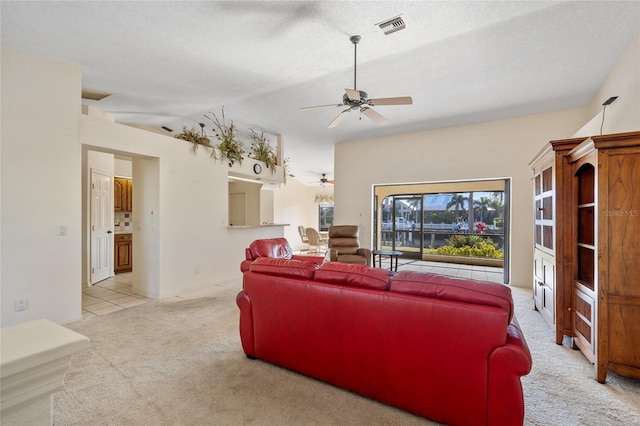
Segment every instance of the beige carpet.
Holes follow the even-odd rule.
[[[65,380],[65,389],[54,395],[54,425],[377,425],[430,425],[434,422],[260,361],[251,361],[244,356],[239,341],[235,297],[240,286],[238,282],[215,288],[203,297],[177,298],[149,303],[69,325],[72,329],[91,338],[91,348],[74,356]],[[534,369],[523,381],[526,410],[526,425],[640,425],[640,381],[620,377],[610,373],[607,384],[602,385],[593,380],[593,368],[579,352],[553,344],[553,333],[531,306],[530,294],[525,290],[514,289],[518,317],[533,354]]]

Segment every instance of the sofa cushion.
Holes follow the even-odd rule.
[[[479,281],[446,276],[435,274],[406,271],[401,271],[391,280],[389,291],[426,297],[442,299],[498,307],[504,309],[508,314],[510,321],[513,316],[513,301],[510,288],[505,285],[491,282]]]
[[[254,261],[249,268],[249,271],[269,275],[274,275],[288,278],[312,280],[315,272],[318,267],[317,263],[310,261],[271,258],[261,257]]]
[[[367,263],[367,259],[364,255],[358,254],[339,254],[337,257],[337,261],[339,262],[355,264],[359,264],[366,265]]]
[[[272,258],[289,259],[291,258],[293,252],[288,242],[285,238],[273,238],[271,239],[260,239],[252,242],[249,247],[250,252],[254,259],[262,257]]]
[[[348,238],[332,237],[329,244],[329,247],[336,250],[339,255],[346,254],[356,254],[359,247],[359,242],[357,238]]]
[[[314,277],[314,281],[373,289],[380,290],[387,290],[392,273],[385,269],[374,268],[359,264],[350,264],[338,262],[324,262],[316,271]]]

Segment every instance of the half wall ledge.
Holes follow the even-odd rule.
[[[290,226],[290,224],[263,224],[261,225],[230,225],[229,224],[228,229],[243,229],[260,228],[277,227]]]
[[[53,425],[51,395],[62,389],[64,384],[64,376],[69,366],[72,354],[90,347],[89,338],[45,319],[40,319],[2,328],[0,338],[2,343],[0,365],[0,421],[4,426],[15,425]]]

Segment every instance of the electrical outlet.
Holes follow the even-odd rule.
[[[23,311],[27,309],[28,309],[28,299],[26,298],[22,298],[20,299],[16,299],[15,302],[15,310],[16,312]]]

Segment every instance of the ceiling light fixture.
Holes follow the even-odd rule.
[[[605,114],[607,106],[610,105],[617,100],[618,96],[613,96],[609,98],[602,104],[603,106],[602,120],[600,128],[600,135],[602,135],[603,127],[605,118]]]
[[[393,33],[406,28],[406,24],[401,15],[395,17],[376,24],[384,33],[386,35]]]

